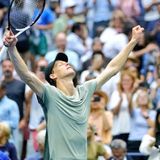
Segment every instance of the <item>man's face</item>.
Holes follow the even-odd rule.
[[[92,110],[93,109],[95,109],[98,110],[96,109],[100,110],[105,108],[105,99],[101,96],[97,94],[94,94],[92,98],[91,105]]]
[[[141,106],[147,106],[149,102],[149,97],[147,91],[140,90],[139,93],[138,98],[137,102],[138,100],[138,105]]]
[[[66,37],[64,33],[59,33],[56,38],[56,42],[55,42],[58,49],[65,50],[67,41],[66,42]]]
[[[45,78],[45,74],[44,73],[46,68],[48,64],[47,61],[42,59],[43,60],[39,60],[37,63],[36,71],[36,75],[42,80],[46,79]]]
[[[7,60],[5,60],[4,62],[3,60],[2,66],[2,70],[5,78],[11,78],[13,75],[14,67],[11,61]]]
[[[74,8],[76,7],[72,6],[74,7],[67,7],[65,10],[66,14],[70,17],[74,16]]]
[[[114,149],[113,147],[112,151],[113,157],[117,160],[123,160],[125,156],[126,153],[123,149],[119,148],[120,149]]]
[[[43,2],[44,4],[43,0],[39,0],[36,5],[37,5],[37,8],[41,9],[43,6]]]
[[[59,78],[59,79],[71,76],[72,77],[74,78],[75,76],[75,72],[73,68],[70,64],[67,63],[69,62],[66,62],[58,60],[57,62],[56,60],[53,70],[53,72],[57,79]]]
[[[93,66],[95,70],[97,70],[101,69],[104,63],[104,57],[103,56],[99,54],[95,54],[93,59],[92,60],[92,66]]]
[[[121,84],[122,82],[122,88],[125,90],[133,89],[132,88],[134,82],[131,76],[130,76],[126,74],[124,76],[123,74],[122,80]]]

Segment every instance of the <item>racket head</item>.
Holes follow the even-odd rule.
[[[9,7],[8,12],[8,29],[11,29],[16,32],[18,30],[20,30],[26,28],[28,26],[33,26],[38,20],[42,14],[44,10],[45,6],[45,0],[32,0],[30,3],[24,0],[12,0]],[[28,9],[26,10],[30,10],[32,7],[35,11],[36,8],[36,11],[30,18],[29,13],[28,13],[24,11],[24,7]]]

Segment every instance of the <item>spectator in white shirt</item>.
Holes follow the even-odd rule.
[[[110,22],[109,27],[108,27],[104,30],[100,36],[100,39],[102,43],[104,43],[103,51],[106,57],[106,58],[111,59],[116,56],[121,49],[127,44],[128,40],[127,34],[126,36],[124,33],[124,31],[125,17],[124,13],[120,10],[115,10],[113,13],[112,18]]]
[[[91,48],[92,41],[91,38],[89,38],[86,32],[86,25],[82,23],[75,23],[72,28],[72,32],[67,36],[67,48],[71,50],[77,52],[80,57],[86,54]]]
[[[146,155],[149,155],[149,159],[147,160],[159,160],[160,156],[160,109],[157,110],[157,111],[155,123],[155,128],[151,128],[148,133],[149,134],[144,135],[144,136],[141,143],[140,148],[140,152]]]

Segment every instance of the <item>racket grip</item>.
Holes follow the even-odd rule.
[[[7,57],[7,53],[8,47],[7,48],[4,44],[0,52],[0,61],[1,61]]]

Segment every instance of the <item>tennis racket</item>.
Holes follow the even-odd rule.
[[[29,2],[30,1],[24,0],[12,0],[9,7],[8,12],[8,28],[6,29],[10,30],[11,29],[13,33],[14,33],[16,37],[20,36],[20,35],[31,28],[38,20],[42,14],[44,10],[45,6],[45,0],[33,0]],[[3,45],[3,46],[0,52],[0,59],[4,58],[6,53],[7,53],[7,46]],[[24,6],[29,11],[25,12],[24,10]],[[30,16],[26,12],[31,13]],[[32,14],[31,10],[35,10],[34,11]]]

